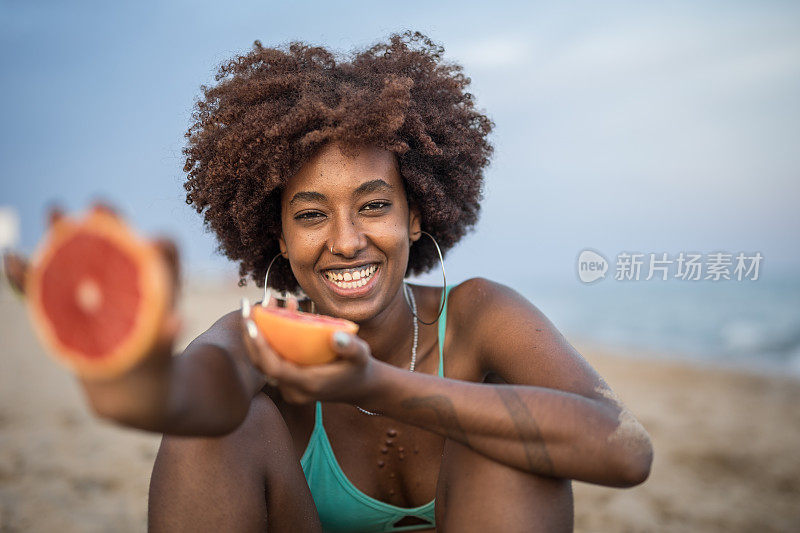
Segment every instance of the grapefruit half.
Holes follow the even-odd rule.
[[[360,326],[348,320],[276,307],[267,307],[260,305],[254,305],[252,311],[252,317],[258,328],[269,344],[279,355],[298,364],[307,365],[328,363],[337,357],[331,346],[331,336],[337,331],[344,331],[354,335]]]
[[[64,216],[54,220],[33,259],[26,283],[28,309],[35,328],[41,340],[55,357],[86,379],[106,379],[118,376],[131,368],[151,350],[170,304],[171,292],[169,266],[156,246],[137,237],[117,215],[101,207],[95,207],[80,221]]]

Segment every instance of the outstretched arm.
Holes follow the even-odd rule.
[[[253,396],[265,383],[264,376],[254,367],[245,354],[246,349],[241,332],[243,327],[241,313],[237,310],[224,316],[191,343],[180,356],[173,356],[173,344],[180,322],[174,313],[168,316],[149,355],[136,366],[117,378],[103,381],[89,380],[76,376],[81,384],[90,408],[98,416],[126,426],[161,433],[206,436],[221,435],[236,429],[246,416]],[[12,287],[24,298],[28,263],[24,257],[7,252],[3,257],[5,272]],[[174,246],[165,241],[161,246],[171,250],[173,267],[177,268]]]
[[[183,353],[173,357],[171,346],[163,346],[165,353],[161,356],[148,357],[143,363],[113,381],[81,381],[91,408],[99,416],[124,425],[144,430],[178,435],[207,436],[223,435],[237,428],[245,418],[253,397],[265,384],[264,376],[254,368],[245,355],[240,332],[241,316],[238,311],[226,314],[187,346]]]
[[[264,376],[253,366],[245,352],[249,349],[240,312],[228,313],[191,343],[180,356],[173,357],[173,348],[181,321],[174,307],[180,278],[178,249],[170,239],[160,239],[155,242],[172,273],[168,287],[170,307],[156,334],[156,340],[135,366],[121,375],[101,380],[89,379],[77,374],[90,407],[97,415],[127,426],[163,433],[210,436],[225,434],[237,428],[246,416],[253,396],[265,385]],[[10,252],[3,254],[3,270],[13,288],[24,298],[30,265],[25,257]],[[51,225],[57,223],[65,214],[55,207],[49,215]],[[113,208],[99,203],[95,208],[117,216]]]

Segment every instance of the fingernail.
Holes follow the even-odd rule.
[[[348,346],[350,342],[350,335],[346,333],[341,331],[336,331],[333,336],[334,343],[340,348],[344,348]]]
[[[246,325],[247,331],[249,335],[252,339],[256,339],[258,335],[258,331],[256,326],[254,322],[253,321],[248,319],[246,322]]]
[[[277,297],[279,294],[276,290],[269,286],[266,299],[260,304],[265,307],[269,305],[273,299],[275,300],[279,299]]]
[[[242,316],[247,320],[250,316],[251,309],[251,305],[248,298],[244,297],[241,300],[241,310]]]

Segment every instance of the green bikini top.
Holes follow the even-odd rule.
[[[373,498],[360,491],[346,477],[335,457],[323,425],[322,414],[322,404],[318,400],[316,404],[315,425],[307,447],[301,459],[301,465],[305,475],[325,533],[357,533],[394,532],[433,528],[435,524],[434,508],[435,499],[419,507],[405,508],[392,505]],[[444,295],[445,304],[438,326],[439,361],[438,376],[443,378],[443,348],[446,328],[447,296],[452,286],[447,286]],[[416,517],[427,522],[397,527],[395,523],[408,516]]]

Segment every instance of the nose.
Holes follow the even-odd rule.
[[[328,251],[332,250],[334,254],[343,256],[349,258],[355,257],[367,244],[366,236],[359,223],[348,216],[339,216],[331,227],[331,234],[328,239]]]

